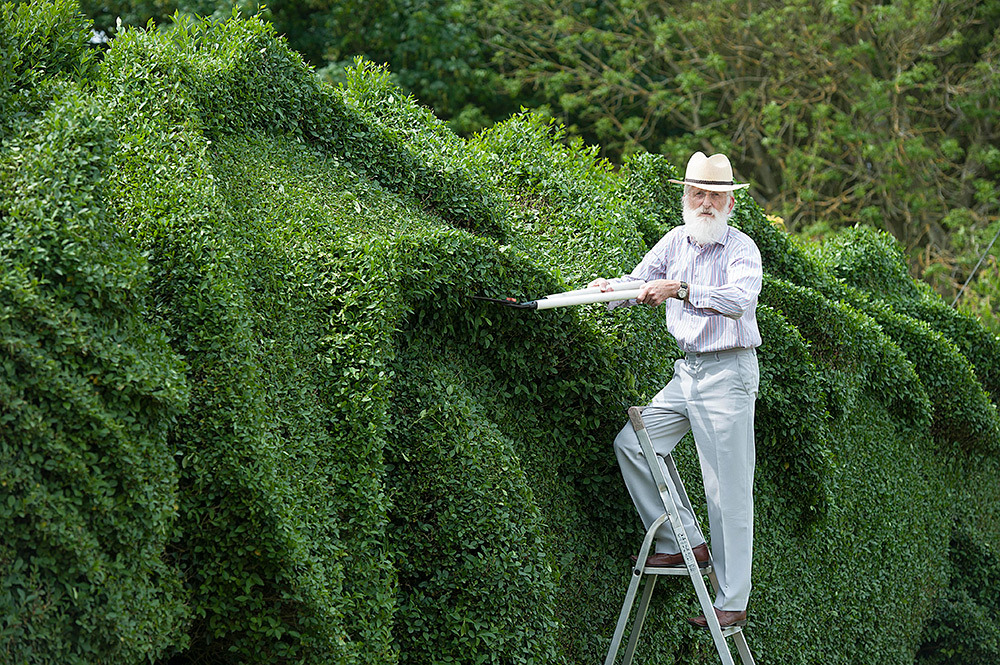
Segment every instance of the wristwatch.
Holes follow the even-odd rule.
[[[687,298],[689,291],[689,285],[685,282],[681,281],[677,292],[675,296],[677,299],[684,300]]]

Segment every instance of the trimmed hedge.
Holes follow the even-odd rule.
[[[0,572],[0,644],[8,662],[133,662],[152,659],[172,645],[183,646],[186,611],[179,572],[165,558],[178,508],[178,471],[170,438],[188,401],[188,368],[169,346],[163,329],[149,318],[153,307],[147,258],[108,213],[106,169],[117,148],[112,125],[103,117],[100,104],[69,84],[48,108],[4,141],[0,179],[0,337],[3,351],[0,378]]]
[[[530,298],[629,270],[665,230],[678,224],[676,169],[657,156],[635,155],[620,174],[545,118],[523,112],[466,142],[390,84],[385,69],[357,61],[342,88],[328,87],[257,17],[123,33],[97,65],[72,3],[3,4],[0,32],[20,47],[5,52],[0,179],[0,337],[4,350],[0,387],[0,571],[0,653],[15,663],[572,663],[599,660],[607,647],[641,531],[610,448],[628,405],[645,401],[667,381],[678,350],[655,309],[590,307],[527,313],[474,302],[472,294]],[[888,237],[856,229],[820,247],[805,247],[771,224],[744,193],[733,222],[757,240],[767,269],[758,314],[762,333],[752,647],[762,663],[972,662],[996,654],[998,575],[998,341],[909,279]],[[679,620],[698,609],[684,585],[666,586],[657,594],[638,656],[648,663],[714,663],[714,647]],[[688,438],[676,452],[692,498],[702,493],[697,456]]]
[[[55,0],[46,6],[35,3],[3,3],[0,7],[0,118],[0,140],[29,130],[18,127],[23,122],[30,122],[64,91],[64,86],[74,81],[85,81],[94,75],[97,62],[94,52],[82,47],[90,37],[89,23],[79,11],[76,0]]]
[[[883,301],[899,314],[928,323],[931,329],[941,334],[958,347],[958,351],[972,366],[977,379],[990,396],[992,402],[996,404],[1000,395],[1000,338],[992,334],[971,317],[959,313],[947,305],[925,284],[906,280],[907,270],[902,247],[888,235],[879,233],[867,227],[858,226],[842,232],[817,250],[815,255],[831,274],[877,301]],[[858,295],[844,292],[842,297],[858,300]]]

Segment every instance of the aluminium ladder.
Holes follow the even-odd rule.
[[[721,628],[703,578],[707,574],[717,594],[718,584],[710,553],[707,567],[699,568],[674,500],[669,491],[664,470],[669,473],[683,505],[694,514],[692,507],[671,455],[660,457],[655,452],[641,416],[643,408],[634,406],[628,409],[630,421],[637,434],[643,453],[658,489],[665,511],[647,530],[642,544],[604,665],[613,665],[617,655],[641,579],[645,577],[646,581],[629,637],[622,665],[630,665],[648,608],[658,577],[664,575],[687,575],[690,579],[700,603],[716,648],[723,665],[735,665],[726,637],[732,637],[743,665],[755,665],[741,626]],[[684,568],[646,567],[645,563],[657,530],[664,521],[669,521],[685,563]],[[700,533],[700,527],[696,518],[695,523]]]

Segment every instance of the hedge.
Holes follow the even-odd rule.
[[[0,642],[9,662],[134,662],[154,658],[170,646],[186,644],[182,623],[186,615],[181,575],[165,559],[178,509],[178,469],[170,439],[189,400],[188,369],[169,345],[164,330],[149,319],[153,304],[147,258],[107,212],[105,170],[116,149],[114,130],[91,97],[68,85],[48,107],[4,141],[0,178],[0,338],[3,350],[0,386],[0,524],[4,525],[0,546]]]
[[[578,663],[603,659],[642,532],[610,447],[628,406],[648,400],[667,379],[679,352],[655,309],[587,307],[527,313],[476,302],[472,295],[529,298],[628,271],[664,231],[678,224],[676,168],[657,155],[635,155],[619,173],[552,122],[526,111],[466,141],[390,84],[386,69],[358,60],[337,89],[322,83],[271,27],[255,16],[125,32],[98,55],[72,2],[2,4],[1,37],[18,46],[3,53],[0,243],[0,460],[0,654],[11,663]],[[745,193],[732,222],[755,238],[766,268],[758,315],[763,339],[757,420],[756,541],[750,643],[761,663],[977,663],[995,657],[1000,641],[998,542],[998,342],[975,321],[954,312],[909,278],[888,236],[856,229],[819,247],[800,243],[769,222]],[[678,583],[659,590],[637,656],[650,663],[717,662],[711,642],[680,620],[698,610],[689,589]],[[692,498],[703,492],[696,454],[688,438],[676,452]]]

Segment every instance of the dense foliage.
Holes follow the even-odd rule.
[[[98,63],[75,3],[2,4],[3,84],[0,88],[0,572],[0,653],[5,661],[32,663],[573,663],[599,660],[607,646],[641,532],[609,445],[629,404],[641,403],[665,381],[678,351],[654,309],[588,307],[528,314],[477,303],[470,295],[536,296],[630,269],[653,240],[677,222],[676,171],[664,157],[636,153],[618,170],[543,116],[523,112],[467,141],[400,91],[385,69],[359,61],[336,89],[322,83],[267,23],[255,18],[180,22],[169,30],[123,29]],[[764,340],[758,417],[757,530],[751,645],[763,663],[975,663],[1000,657],[1000,503],[998,493],[1000,354],[997,339],[908,277],[903,249],[887,235],[858,228],[808,248],[771,223],[743,193],[733,222],[757,240],[767,271],[758,315]],[[678,584],[659,591],[639,654],[649,663],[715,662],[711,643],[680,620],[695,609],[691,592]],[[696,456],[687,440],[677,454],[692,497],[701,492]]]

